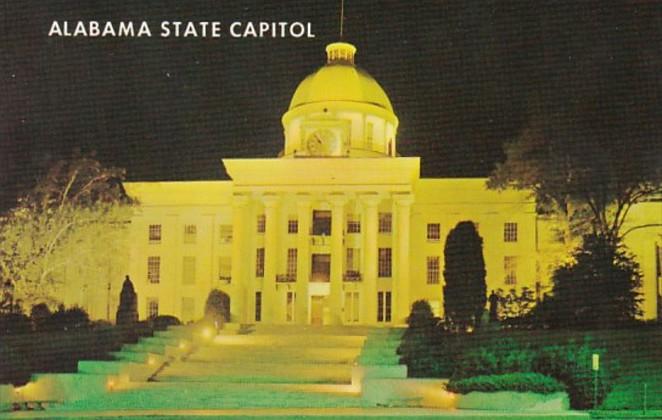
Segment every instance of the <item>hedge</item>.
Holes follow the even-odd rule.
[[[555,379],[548,376],[537,373],[527,372],[529,373],[511,373],[500,375],[485,375],[450,381],[447,386],[447,390],[455,393],[464,394],[471,392],[497,392],[502,391],[525,392],[531,392],[543,394],[548,394],[565,391],[565,387]]]

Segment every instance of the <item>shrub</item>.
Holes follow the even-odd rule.
[[[494,340],[485,346],[467,352],[458,359],[454,367],[452,378],[457,380],[476,376],[502,374],[520,372],[531,372],[535,356],[535,352],[529,347],[523,347],[512,339]]]
[[[542,374],[529,372],[525,373],[518,372],[499,375],[490,375],[478,376],[457,380],[451,380],[447,386],[447,390],[457,393],[464,394],[471,392],[497,392],[502,391],[525,392],[532,392],[546,394],[565,391],[565,387],[555,379]]]
[[[600,236],[589,235],[584,238],[583,244],[574,254],[574,261],[556,269],[552,276],[553,284],[553,296],[549,298],[552,304],[554,316],[551,320],[552,326],[565,327],[606,328],[633,321],[641,312],[640,304],[641,300],[639,289],[641,282],[641,275],[638,264],[628,255],[620,244],[615,244]]]
[[[424,300],[419,300],[413,303],[410,315],[407,319],[408,327],[405,333],[406,336],[409,333],[423,331],[427,332],[436,326],[439,320],[434,315],[428,302]]]
[[[41,303],[32,306],[30,314],[30,317],[35,330],[38,331],[42,331],[48,329],[49,320],[52,315],[52,313],[50,309],[46,303]]]
[[[128,275],[127,275],[124,280],[120,294],[120,300],[116,314],[116,325],[123,327],[132,328],[138,321],[137,296],[132,283]]]
[[[585,344],[581,346],[570,344],[563,346],[552,346],[543,348],[534,361],[533,369],[537,372],[550,376],[565,384],[570,398],[570,404],[572,408],[579,409],[593,408],[594,400],[594,373],[592,369],[592,354],[596,353],[604,355],[604,351],[593,349]],[[609,370],[603,365],[599,371],[597,400],[598,406],[603,402],[611,387],[611,380]]]
[[[8,313],[6,314],[0,314],[0,336],[4,335],[17,334],[26,334],[31,332],[31,323],[29,318],[25,315],[21,313]]]
[[[227,294],[217,289],[212,289],[209,294],[205,306],[205,318],[209,321],[215,324],[218,328],[222,328],[223,324],[230,321],[230,300]]]
[[[435,317],[428,302],[420,299],[414,303],[408,319],[408,327],[405,331],[397,351],[400,356],[400,363],[408,365],[408,377],[448,377],[452,371],[453,359],[447,355],[456,353],[450,347],[451,343],[446,332],[438,326],[439,319]]]
[[[89,317],[85,310],[76,306],[67,309],[61,304],[57,311],[52,314],[48,322],[49,327],[53,330],[64,331],[90,327],[90,322]]]
[[[22,385],[28,382],[30,378],[30,365],[25,354],[17,348],[0,340],[0,384],[7,384]]]
[[[158,315],[150,320],[151,325],[154,330],[159,331],[166,330],[170,326],[181,325],[181,321],[177,317],[170,315]]]
[[[593,408],[593,374],[591,360],[593,353],[604,354],[604,351],[594,349],[587,344],[580,346],[569,344],[561,346],[550,346],[539,349],[519,345],[514,340],[498,340],[476,349],[468,351],[461,355],[456,362],[451,379],[455,383],[462,380],[481,376],[500,375],[511,373],[533,372],[551,377],[564,384],[569,395],[571,407],[575,409]],[[607,368],[602,365],[598,379],[598,406],[603,401],[609,391],[612,379]]]

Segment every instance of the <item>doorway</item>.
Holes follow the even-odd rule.
[[[310,321],[311,325],[319,325],[319,326],[323,325],[324,314],[325,300],[325,296],[317,296],[313,295],[311,298],[311,306],[310,304],[311,312],[311,316]]]

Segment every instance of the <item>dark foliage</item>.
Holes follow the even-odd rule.
[[[132,283],[128,275],[127,275],[123,283],[122,289],[120,293],[120,300],[116,314],[116,325],[126,328],[130,328],[135,325],[138,321],[137,296]]]
[[[25,315],[21,313],[8,313],[4,314],[0,314],[0,335],[19,334],[26,334],[30,332],[32,328],[30,319]]]
[[[48,329],[55,331],[67,331],[79,329],[84,329],[90,327],[90,322],[89,317],[85,310],[76,306],[67,309],[61,304],[57,311],[53,313],[48,321]]]
[[[534,361],[533,370],[552,377],[566,385],[571,407],[575,409],[584,409],[593,408],[594,402],[594,373],[591,368],[592,354],[597,353],[604,356],[604,351],[590,348],[587,344],[580,346],[572,345],[547,347],[542,349]],[[609,370],[603,366],[598,373],[597,379],[598,383],[597,403],[599,408],[611,389],[612,378]]]
[[[428,302],[420,299],[412,305],[412,310],[408,319],[408,327],[403,334],[401,343],[397,351],[400,356],[400,363],[408,365],[408,377],[449,377],[453,370],[454,359],[452,355],[457,354],[460,342],[455,339],[455,335],[442,327],[439,318],[435,317]]]
[[[223,324],[230,321],[230,299],[227,294],[217,289],[212,289],[209,294],[205,306],[205,319],[213,323],[219,327],[217,328],[222,328]]]
[[[181,325],[181,321],[176,317],[171,315],[160,315],[150,319],[150,323],[152,327],[155,331],[161,331],[166,330],[170,326]]]
[[[535,352],[531,347],[523,346],[511,339],[497,339],[485,344],[480,347],[471,350],[467,350],[462,354],[458,355],[451,379],[456,380],[478,376],[522,372],[532,372],[532,366],[535,356]]]
[[[94,329],[90,328],[35,332],[23,334],[4,335],[0,341],[0,384],[11,383],[15,385],[21,385],[29,381],[31,375],[35,373],[66,372],[76,372],[78,360],[111,360],[110,352],[119,350],[126,341],[127,337],[121,329],[110,326],[99,325]],[[142,336],[152,335],[152,330],[139,322],[137,332]]]
[[[642,312],[639,306],[641,299],[638,290],[642,281],[638,264],[624,250],[622,246],[613,244],[610,240],[594,235],[584,237],[583,245],[574,253],[575,261],[559,267],[553,274],[553,292],[551,297],[547,297],[546,305],[538,311],[540,316],[546,319],[554,327],[604,328],[617,326],[634,320]]]
[[[18,384],[23,384],[29,381],[30,377],[30,363],[26,357],[28,356],[19,349],[9,344],[4,340],[0,340],[0,384],[5,384],[9,383]]]
[[[586,344],[580,346],[573,344],[539,347],[523,346],[512,340],[496,340],[460,355],[456,361],[451,381],[456,382],[466,379],[489,375],[500,375],[512,373],[537,373],[551,377],[563,384],[569,395],[571,407],[575,409],[593,408],[593,383],[594,373],[591,369],[591,362],[592,354],[597,353],[604,356],[605,351],[601,349],[595,349]],[[600,405],[610,390],[613,378],[607,366],[602,366],[598,375],[598,405]]]
[[[538,373],[526,372],[524,373],[519,372],[499,375],[489,375],[472,377],[455,381],[451,380],[447,386],[447,390],[457,393],[464,394],[471,392],[497,392],[502,391],[525,392],[531,392],[544,394],[548,394],[565,391],[565,387],[554,378]]]
[[[486,272],[482,249],[483,243],[482,239],[478,234],[473,223],[469,221],[464,221],[459,223],[450,231],[446,240],[444,251],[445,264],[444,269],[445,286],[443,290],[444,296],[444,313],[449,323],[463,330],[470,326],[474,326],[479,323],[485,307],[487,290],[485,280]]]
[[[30,317],[32,321],[33,326],[36,331],[40,331],[45,330],[49,328],[50,320],[52,313],[48,305],[44,303],[40,303],[33,306],[30,313]]]

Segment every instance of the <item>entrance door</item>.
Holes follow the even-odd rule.
[[[324,301],[325,297],[323,296],[311,296],[311,325],[323,325],[324,305]]]

